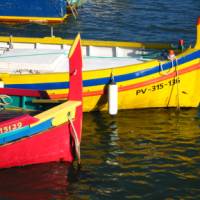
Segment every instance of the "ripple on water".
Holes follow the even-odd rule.
[[[178,113],[173,109],[146,109],[142,110],[121,111],[114,118],[105,113],[84,113],[83,138],[81,149],[82,155],[82,167],[80,172],[74,171],[69,178],[65,173],[65,165],[48,165],[22,169],[4,171],[0,172],[0,198],[9,199],[86,199],[121,199],[200,199],[200,134],[200,112],[196,109],[183,109]],[[71,16],[66,23],[54,26],[54,35],[65,38],[74,38],[79,31],[82,38],[113,40],[140,41],[160,41],[176,43],[182,37],[187,44],[194,43],[196,32],[196,20],[199,15],[200,1],[194,0],[177,0],[173,2],[158,0],[126,0],[122,1],[116,0],[90,0],[79,11],[79,16],[76,21]],[[0,24],[1,35],[44,37],[50,35],[50,26],[27,24],[6,25]]]

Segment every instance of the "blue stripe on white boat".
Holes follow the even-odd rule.
[[[45,90],[58,89],[62,89],[69,88],[69,83],[67,82],[55,82],[51,83],[47,83],[31,84],[13,84],[5,85],[6,88],[21,88],[28,89]],[[132,79],[139,78],[157,73],[161,71],[161,70],[160,66],[155,66],[155,67],[148,69],[142,70],[135,72],[127,74],[119,75],[114,77],[116,82],[120,82],[127,81]],[[104,77],[106,78],[101,78],[86,80],[83,81],[83,86],[85,87],[101,85],[108,84],[110,81],[110,77]],[[178,59],[178,65],[183,64],[198,58],[200,57],[200,51],[196,51],[196,52]],[[172,67],[172,63],[171,62],[167,62],[167,63],[162,65],[163,70],[166,70],[171,68]]]
[[[6,133],[1,134],[0,137],[0,145],[1,145],[18,140],[23,138],[26,137],[39,133],[48,129],[52,127],[51,121],[53,121],[50,119],[37,125],[32,127],[28,126],[23,127],[19,129],[14,130]]]

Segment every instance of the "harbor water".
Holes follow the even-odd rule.
[[[0,170],[0,200],[73,200],[142,199],[164,199],[168,200],[175,199],[200,199],[200,108],[181,109],[179,112],[176,108],[165,109],[160,108],[156,109],[127,110],[119,111],[118,115],[112,116],[105,112],[84,113],[83,134],[81,150],[82,158],[82,165],[79,170],[76,163],[72,166],[62,163],[55,163]],[[82,38],[93,39],[157,42],[168,42],[176,44],[179,39],[184,39],[187,45],[194,45],[195,41],[197,16],[200,16],[200,0],[177,0],[172,2],[165,0],[88,0],[79,10],[79,17],[75,20],[72,15],[64,24],[54,26],[54,35],[65,38],[74,38],[79,31]],[[43,37],[50,36],[50,27],[45,25],[27,24],[12,25],[8,24],[0,24],[0,35],[7,35],[37,37]]]

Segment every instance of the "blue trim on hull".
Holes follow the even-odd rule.
[[[64,89],[70,88],[69,87],[69,83],[67,82],[57,82],[53,83],[49,83],[31,84],[13,84],[5,85],[6,88],[13,88],[26,89],[45,90]],[[127,74],[116,76],[114,78],[116,82],[121,82],[130,80],[143,77],[145,76],[152,75],[152,74],[160,72],[161,70],[160,66],[155,66],[155,67],[148,69],[142,70],[135,72]],[[106,77],[104,78],[92,79],[83,81],[83,86],[85,87],[101,85],[107,85],[110,81],[110,77]],[[196,52],[178,59],[178,65],[186,63],[195,59],[200,58],[200,51],[196,51]],[[170,62],[168,62],[162,66],[163,70],[166,70],[171,68],[172,67],[172,63]]]
[[[41,133],[41,132],[46,130],[52,127],[51,120],[51,119],[32,127],[28,126],[23,127],[19,129],[14,130],[6,133],[2,133],[0,136],[0,145],[6,144],[11,142],[19,140],[26,137],[31,136],[35,134]]]

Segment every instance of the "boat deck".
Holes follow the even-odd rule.
[[[18,48],[14,49],[10,48],[2,48],[0,52],[0,73],[25,74],[29,74],[61,72],[66,72],[69,68],[68,59],[68,55],[67,57],[69,51],[65,49],[24,49]],[[112,68],[140,63],[145,62],[142,59],[141,55],[137,55],[133,53],[130,53],[130,49],[119,50],[120,54],[116,55],[116,51],[113,56],[113,49],[111,48],[107,49],[103,48],[100,53],[99,49],[90,49],[90,54],[88,50],[83,50],[83,71],[103,69]]]

